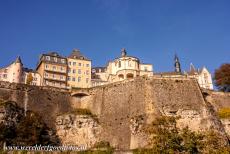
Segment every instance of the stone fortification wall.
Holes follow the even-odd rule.
[[[178,127],[183,127],[188,126],[193,130],[207,130],[211,128],[223,133],[225,132],[220,120],[218,119],[211,103],[205,100],[198,84],[196,80],[184,78],[146,78],[140,77],[130,81],[124,81],[98,87],[87,89],[76,89],[71,93],[66,90],[61,90],[53,88],[40,87],[12,84],[4,82],[0,82],[0,99],[15,101],[26,110],[32,110],[40,114],[44,119],[47,125],[57,130],[57,134],[61,134],[59,137],[63,143],[73,143],[73,141],[83,141],[82,144],[87,143],[87,146],[93,146],[94,143],[101,141],[108,141],[115,148],[124,150],[147,146],[148,142],[148,136],[144,133],[143,128],[152,122],[156,116],[163,115],[171,115],[181,117],[178,121]],[[72,111],[77,108],[85,108],[90,110],[98,119],[96,123],[91,119],[86,119],[83,117],[65,113]],[[217,102],[222,101],[222,99],[218,99]],[[86,141],[87,138],[93,141]],[[70,136],[75,136],[75,138],[70,138]],[[79,128],[79,131],[74,130]]]
[[[31,110],[41,115],[48,126],[53,127],[55,127],[55,121],[56,117],[58,114],[67,112],[72,109],[70,103],[71,99],[70,94],[67,90],[54,88],[44,87],[31,86],[23,84],[17,84],[6,82],[0,82],[0,100],[9,101],[15,101],[20,107],[24,108],[25,112],[27,110]]]
[[[147,145],[147,136],[141,131],[144,125],[151,123],[156,116],[161,115],[171,115],[181,117],[178,121],[178,127],[184,127],[188,126],[193,130],[206,130],[212,128],[216,129],[217,131],[224,132],[223,128],[219,120],[212,111],[210,104],[206,103],[196,80],[181,78],[170,78],[166,79],[158,78],[139,78],[128,82],[127,81],[115,83],[108,85],[94,88],[89,90],[89,96],[82,97],[80,103],[78,103],[77,107],[86,108],[90,109],[94,114],[98,115],[100,124],[104,130],[101,135],[101,139],[108,141],[114,146],[121,149],[135,148],[145,146]]]

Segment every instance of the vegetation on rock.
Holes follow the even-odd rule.
[[[9,102],[4,103],[12,108],[11,109],[6,109],[6,113],[4,116],[3,122],[0,123],[0,145],[2,149],[3,143],[6,143],[6,145],[16,145],[25,146],[40,145],[56,145],[58,142],[58,138],[54,135],[53,141],[49,133],[52,132],[46,125],[42,120],[42,118],[37,114],[30,111],[27,111],[26,116],[21,112],[19,107],[16,104]],[[9,118],[13,118],[13,122],[8,122]],[[12,109],[14,112],[10,111]],[[4,121],[5,118],[5,123]]]
[[[85,115],[89,116],[95,120],[96,122],[100,122],[99,121],[96,115],[95,114],[91,114],[93,113],[88,109],[76,108],[78,109],[75,109],[70,112],[64,113],[65,114],[60,114],[59,116],[68,114],[81,115]]]
[[[230,118],[230,108],[221,108],[220,110],[219,108],[218,114],[219,118],[223,119],[227,119]]]
[[[31,84],[33,80],[33,77],[31,71],[28,75],[26,82],[26,84]]]
[[[163,153],[167,154],[180,153],[188,153],[192,154],[205,153],[226,153],[226,154],[230,152],[230,148],[228,144],[226,145],[224,140],[221,135],[213,131],[206,132],[204,133],[198,132],[194,132],[188,129],[188,127],[185,128],[181,130],[176,127],[176,119],[173,117],[160,117],[155,120],[146,130],[152,137],[151,140],[151,149],[138,149],[134,150],[134,154],[142,154]]]

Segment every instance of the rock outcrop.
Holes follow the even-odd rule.
[[[59,137],[63,145],[75,145],[81,147],[92,148],[100,139],[101,128],[97,121],[95,119],[88,115],[81,115],[69,114],[65,114],[63,115],[59,115],[56,120],[56,124],[57,134]]]

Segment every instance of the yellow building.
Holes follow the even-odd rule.
[[[51,53],[43,54],[41,56],[39,62],[37,66],[36,71],[40,74],[41,78],[41,85],[45,86],[49,86],[61,88],[66,88],[67,82],[67,60],[66,58],[59,55],[58,53],[54,52],[49,52]]]
[[[141,63],[139,59],[135,57],[127,55],[127,53],[125,49],[123,48],[121,52],[121,56],[112,61],[109,61],[106,67],[105,68],[101,67],[93,68],[92,71],[92,86],[95,86],[102,85],[110,83],[124,80],[128,79],[132,79],[137,77],[140,76],[153,76],[153,68],[152,64],[149,64]]]
[[[72,51],[71,55],[67,58],[68,62],[68,70],[67,87],[70,88],[74,88],[72,87],[79,88],[85,88],[90,87],[91,83],[91,60],[90,60],[81,54],[79,50],[76,49]]]

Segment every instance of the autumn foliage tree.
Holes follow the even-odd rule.
[[[33,78],[32,73],[29,73],[27,77],[26,84],[31,84],[33,80]]]
[[[230,92],[230,63],[225,63],[227,64],[223,64],[220,66],[221,67],[215,70],[215,74],[214,79],[215,79],[215,83],[219,90],[226,92]]]

